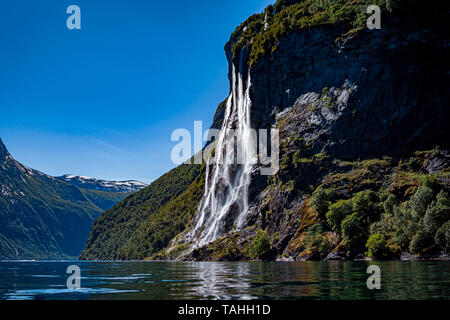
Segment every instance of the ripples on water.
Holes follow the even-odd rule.
[[[376,262],[382,269],[382,291],[369,291],[366,286],[368,262],[220,262],[216,263],[200,262],[86,262],[74,261],[28,262],[7,261],[0,263],[0,300],[59,299],[160,299],[164,300],[177,299],[448,299],[450,292],[450,262],[440,261],[427,262],[417,261],[404,262],[398,261]],[[81,269],[81,290],[71,290],[66,287],[67,276],[66,271],[69,265],[78,265]]]

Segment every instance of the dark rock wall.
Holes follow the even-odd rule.
[[[326,146],[326,151],[337,157],[351,159],[370,157],[389,154],[401,154],[438,145],[448,148],[448,97],[447,92],[449,43],[437,40],[433,29],[417,29],[405,30],[387,26],[381,30],[363,31],[345,41],[335,42],[345,28],[333,26],[323,26],[297,32],[282,40],[273,55],[260,61],[252,71],[252,81],[254,88],[252,92],[253,109],[252,118],[255,128],[267,127],[274,123],[274,112],[278,112],[293,105],[298,97],[309,92],[321,93],[323,88],[340,87],[347,81],[357,86],[357,93],[351,96],[345,111],[339,119],[318,142],[317,150]]]

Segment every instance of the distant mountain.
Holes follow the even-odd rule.
[[[133,180],[121,181],[106,181],[84,176],[65,175],[58,178],[74,185],[85,189],[94,190],[106,191],[113,192],[135,192],[147,187],[147,184],[137,181]]]
[[[129,195],[143,189],[148,186],[144,183],[132,180],[124,181],[106,181],[84,176],[65,175],[58,178],[79,188],[84,195],[98,207],[105,211],[110,209],[117,203]]]
[[[53,259],[77,257],[85,245],[89,235],[89,231],[94,221],[100,214],[131,193],[136,186],[131,184],[129,189],[123,188],[124,192],[108,191],[88,189],[93,184],[86,184],[86,188],[80,188],[74,183],[70,183],[29,168],[16,161],[9,153],[0,138],[0,259]],[[119,186],[114,188],[119,190]]]

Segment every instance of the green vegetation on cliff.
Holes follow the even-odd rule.
[[[106,212],[94,223],[87,245],[80,258],[85,259],[107,260],[124,259],[143,259],[153,255],[165,247],[171,239],[184,229],[196,211],[203,189],[204,166],[196,165],[188,165],[184,164],[174,169],[157,180],[148,187],[128,197]]]
[[[289,33],[302,29],[320,25],[342,23],[347,23],[349,27],[348,31],[355,31],[365,26],[369,14],[366,13],[366,8],[370,5],[377,5],[384,11],[390,11],[395,7],[399,5],[401,1],[370,0],[278,0],[275,4],[267,7],[263,13],[253,15],[240,25],[233,34],[232,38],[239,35],[238,39],[233,46],[233,54],[236,55],[244,46],[251,45],[250,59],[249,63],[251,67],[262,57],[266,54],[275,51],[280,40]]]
[[[87,198],[94,204],[98,207],[104,211],[108,210],[120,201],[130,195],[130,192],[116,192],[108,191],[94,190],[79,188],[86,198]]]
[[[271,249],[271,242],[269,237],[266,231],[260,230],[258,230],[255,236],[252,240],[252,241],[248,243],[247,249],[248,253],[248,256],[253,259],[262,259],[267,258],[269,254]]]
[[[140,225],[131,238],[121,250],[119,254],[119,259],[143,259],[148,258],[166,248],[171,240],[180,233],[186,229],[197,211],[201,199],[203,195],[205,175],[203,173],[204,165],[195,179],[188,187],[188,188],[179,195],[173,198],[153,214],[149,215],[146,221]]]
[[[426,152],[417,152],[415,156],[405,161],[400,160],[396,165],[392,160],[388,161],[376,159],[352,163],[353,169],[347,172],[332,174],[326,177],[323,184],[319,186],[311,199],[312,206],[322,217],[329,229],[335,231],[348,251],[355,253],[363,253],[363,247],[367,248],[369,256],[382,259],[387,258],[398,257],[401,252],[408,252],[419,256],[436,254],[442,251],[448,251],[448,245],[447,241],[450,237],[447,225],[450,220],[450,198],[448,193],[450,172],[445,170],[435,174],[427,174],[423,169],[432,158],[446,155],[434,150]],[[328,211],[324,214],[326,206]]]

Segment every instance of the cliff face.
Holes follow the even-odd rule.
[[[131,203],[150,193],[152,186],[125,201],[98,220],[83,258],[145,258],[213,260],[268,259],[291,260],[352,258],[364,253],[376,257],[397,257],[407,251],[417,255],[433,254],[450,249],[449,150],[448,108],[449,98],[447,91],[449,41],[441,26],[448,6],[426,6],[417,1],[389,1],[390,7],[383,7],[382,30],[369,30],[364,27],[367,16],[361,14],[366,2],[338,1],[331,3],[320,1],[281,1],[261,14],[252,16],[235,31],[225,48],[229,66],[230,87],[236,90],[236,78],[242,78],[243,88],[249,87],[251,128],[257,129],[276,128],[280,130],[280,172],[268,178],[260,175],[257,165],[253,168],[248,189],[248,206],[243,224],[239,226],[235,220],[240,207],[228,202],[230,212],[224,211],[220,221],[220,238],[200,248],[196,244],[207,226],[198,225],[199,202],[205,201],[202,191],[205,183],[208,189],[218,182],[217,199],[230,190],[223,187],[224,179],[211,180],[214,168],[206,166],[210,178],[205,180],[204,166],[189,184],[169,197],[156,211],[145,209],[154,205],[147,202]],[[124,212],[135,212],[137,226],[125,228],[128,235],[119,249],[105,252],[100,241],[108,231],[101,233],[103,218],[122,226]],[[232,94],[217,110],[212,127],[219,128],[225,123],[237,127],[240,104],[236,94]],[[242,170],[233,166],[236,180]],[[168,174],[175,175],[184,168],[180,167]],[[219,212],[208,212],[208,220]],[[157,185],[165,186],[167,181],[158,181]],[[227,118],[227,109],[232,116]]]
[[[449,145],[448,112],[449,98],[447,93],[449,44],[434,8],[426,18],[418,19],[417,12],[394,12],[384,16],[382,30],[362,30],[342,36],[351,28],[347,23],[314,26],[290,33],[279,41],[272,53],[259,58],[250,68],[252,109],[251,114],[252,127],[257,129],[276,127],[281,131],[281,171],[269,180],[254,173],[248,198],[251,202],[246,228],[242,231],[230,230],[228,235],[207,246],[198,249],[184,258],[200,260],[209,259],[244,259],[252,256],[252,248],[261,244],[265,238],[270,244],[258,258],[287,259],[350,258],[367,251],[366,243],[370,236],[381,235],[392,248],[387,255],[395,256],[406,250],[421,254],[427,251],[410,247],[412,239],[420,234],[412,231],[404,244],[393,239],[402,231],[394,230],[395,236],[382,232],[369,231],[381,220],[383,202],[389,195],[396,196],[399,205],[408,206],[405,201],[420,188],[428,188],[419,182],[430,172],[438,173],[435,195],[440,190],[448,190],[448,151]],[[340,229],[343,218],[355,214],[355,219],[365,219],[354,207],[343,213],[341,221],[333,226],[328,217],[329,205],[343,201],[351,202],[359,192],[365,192],[373,203],[372,218],[358,226],[358,236],[345,235]],[[233,48],[240,40],[247,25],[236,32],[225,48],[230,65],[235,64],[240,54],[250,61],[252,41],[235,52]],[[326,188],[331,190],[324,209],[315,203],[315,193]],[[413,169],[402,168],[402,161],[416,161],[418,166]],[[416,151],[433,149],[436,145],[445,151],[423,154]],[[441,163],[437,171],[427,167],[432,160]],[[407,184],[404,190],[395,190],[396,185]],[[435,231],[422,237],[431,239],[435,237]],[[440,251],[432,245],[428,245],[429,252]],[[450,219],[449,215],[440,222],[441,226]],[[321,242],[325,249],[310,243]],[[403,181],[402,175],[410,175]]]
[[[367,159],[388,156],[400,157],[409,155],[415,151],[429,149],[438,146],[448,150],[449,145],[448,112],[449,98],[447,94],[449,47],[440,25],[418,25],[404,18],[392,16],[392,22],[386,18],[382,30],[362,30],[341,40],[335,41],[350,27],[344,24],[319,26],[295,32],[281,40],[273,54],[264,56],[251,71],[252,83],[252,124],[254,128],[269,128],[276,125],[280,117],[285,122],[277,124],[283,138],[291,145],[293,133],[304,147],[288,146],[281,151],[288,154],[300,150],[299,157],[309,158],[316,154],[326,154],[330,157],[345,160]],[[227,56],[231,64],[233,39],[227,46]],[[311,181],[305,181],[305,185],[317,183],[315,175]]]
[[[274,54],[261,60],[252,71],[253,90],[252,99],[254,105],[252,114],[255,127],[262,127],[275,123],[275,114],[302,102],[301,98],[309,94],[327,94],[333,99],[336,94],[340,99],[339,112],[330,112],[329,119],[316,119],[316,123],[301,123],[300,130],[309,132],[318,138],[313,144],[313,149],[326,152],[333,156],[345,159],[356,159],[391,154],[399,155],[436,145],[447,146],[448,98],[445,94],[448,80],[448,64],[447,60],[448,46],[434,29],[406,28],[390,26],[386,23],[383,29],[374,31],[364,30],[335,43],[345,29],[339,26],[316,27],[293,34],[282,40]],[[340,92],[332,92],[332,88]]]

